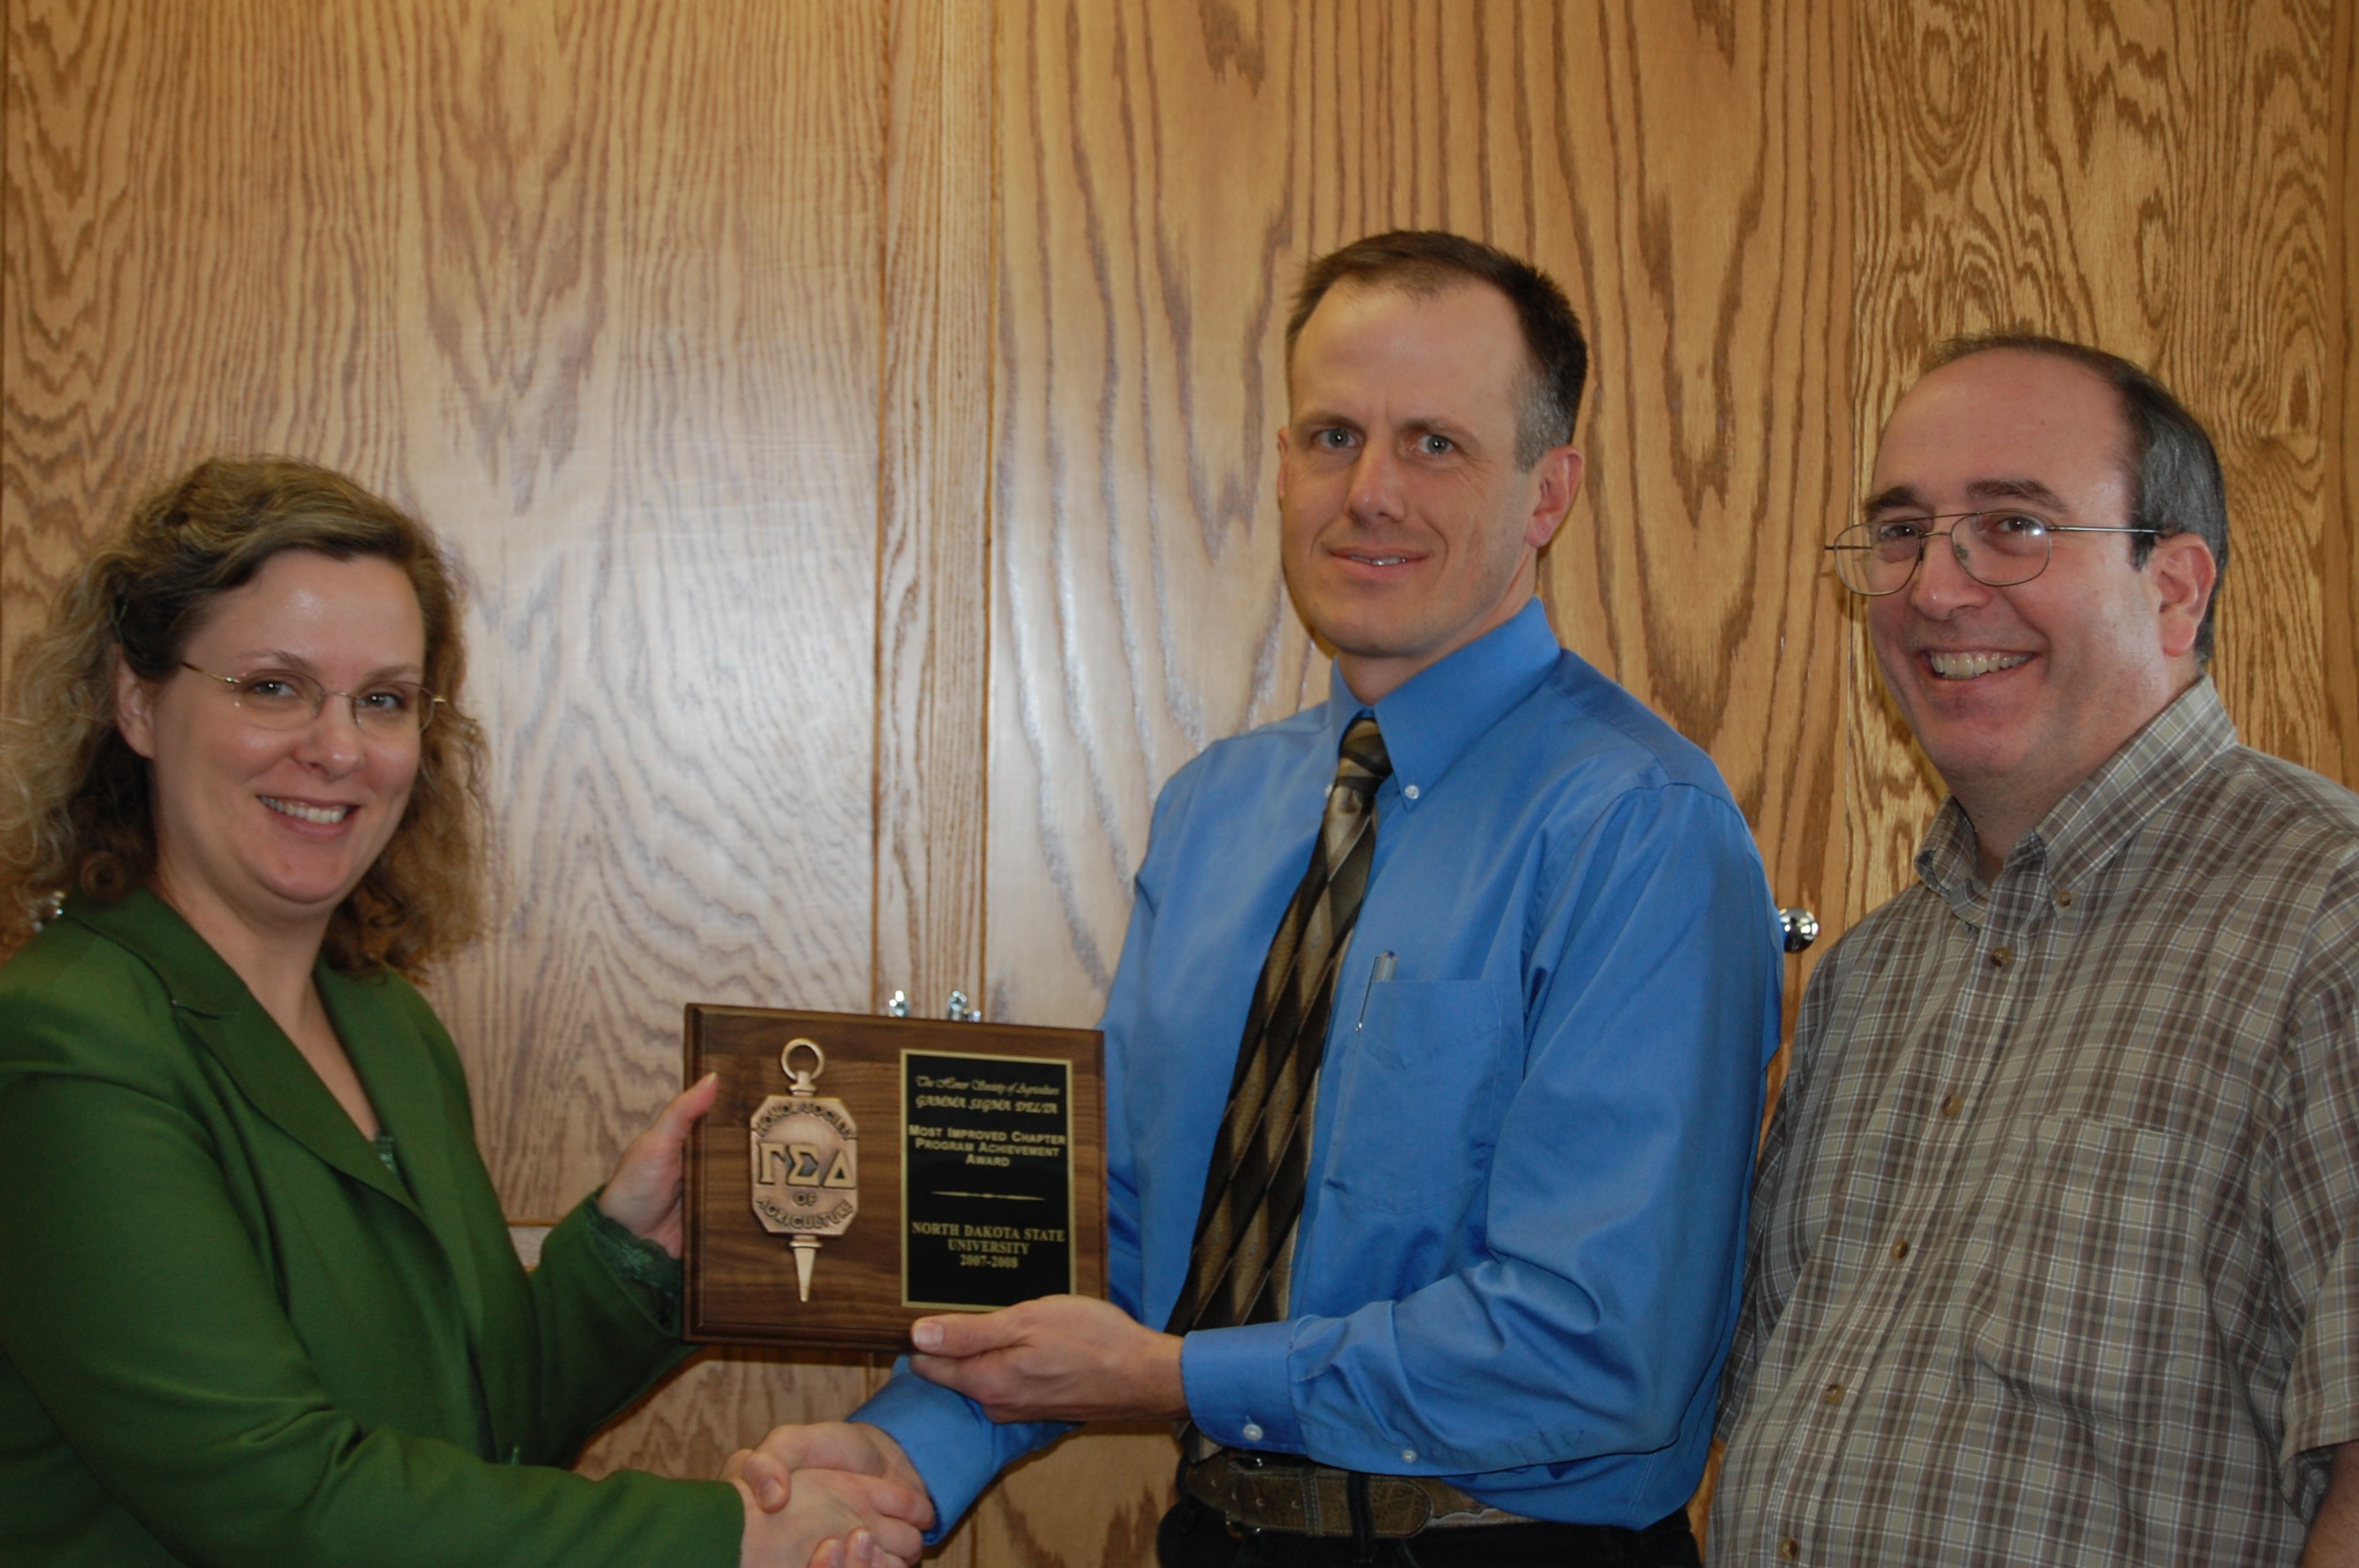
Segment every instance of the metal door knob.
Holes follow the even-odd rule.
[[[1778,919],[1783,934],[1784,950],[1789,954],[1798,954],[1810,947],[1817,939],[1821,928],[1819,919],[1808,908],[1795,907],[1778,909]]]

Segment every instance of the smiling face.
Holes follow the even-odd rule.
[[[375,862],[401,820],[419,766],[419,741],[363,734],[346,700],[331,695],[315,720],[288,730],[253,724],[223,684],[188,669],[151,687],[125,670],[117,678],[117,724],[126,741],[151,763],[156,816],[156,888],[219,948],[247,938],[319,941],[333,912]],[[220,595],[184,653],[189,665],[233,676],[266,669],[310,674],[332,692],[358,691],[383,680],[421,681],[426,636],[416,594],[400,566],[367,556],[341,561],[307,549],[272,556],[245,585]]]
[[[1554,535],[1580,483],[1582,459],[1571,447],[1557,447],[1527,470],[1516,462],[1516,428],[1530,362],[1512,304],[1494,287],[1471,282],[1421,297],[1387,285],[1343,283],[1322,297],[1295,344],[1289,373],[1291,422],[1278,432],[1282,559],[1288,588],[1307,625],[1332,649],[1346,684],[1362,701],[1375,701],[1418,672],[1509,620],[1532,594],[1538,550]]]
[[[2132,535],[2060,533],[2045,572],[2029,582],[1997,589],[1966,576],[1944,537],[1932,540],[1907,588],[1866,601],[1869,630],[1885,681],[1925,751],[1974,822],[1986,871],[1995,869],[2016,839],[2190,685],[2199,674],[2191,648],[2214,576],[2209,553],[2191,534],[2159,540],[2144,568],[2132,566]],[[1878,452],[1866,516],[1940,515],[2007,506],[2069,526],[2126,527],[2133,487],[2125,467],[2128,436],[2115,392],[2088,369],[2052,356],[2005,349],[1969,356],[1932,372],[1906,395],[1889,420]]]

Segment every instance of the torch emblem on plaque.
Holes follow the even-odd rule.
[[[810,1301],[813,1268],[821,1238],[844,1235],[858,1214],[857,1125],[842,1101],[816,1094],[816,1081],[824,1069],[826,1058],[818,1044],[806,1037],[789,1041],[779,1059],[789,1082],[788,1093],[766,1097],[750,1119],[752,1208],[766,1231],[788,1236],[801,1301]],[[798,1054],[808,1055],[808,1066],[797,1068]]]

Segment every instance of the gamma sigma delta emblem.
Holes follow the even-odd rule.
[[[752,1208],[766,1231],[788,1236],[801,1300],[808,1303],[821,1238],[843,1236],[856,1217],[859,1203],[856,1124],[841,1099],[817,1096],[816,1080],[825,1068],[825,1058],[818,1044],[803,1037],[788,1044],[779,1059],[790,1084],[787,1094],[767,1096],[750,1118]],[[808,1054],[808,1066],[797,1068],[798,1054]]]

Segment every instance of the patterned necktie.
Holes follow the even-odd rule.
[[[1375,718],[1362,715],[1346,729],[1320,834],[1306,873],[1278,925],[1256,989],[1221,1126],[1214,1144],[1185,1284],[1168,1325],[1171,1333],[1279,1320],[1287,1310],[1292,1245],[1305,1192],[1314,1090],[1331,1016],[1338,968],[1361,907],[1375,849],[1375,793],[1392,767]]]

